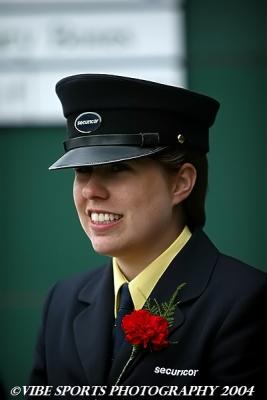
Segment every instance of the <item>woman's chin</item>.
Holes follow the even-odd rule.
[[[119,250],[114,244],[115,243],[107,243],[106,241],[100,240],[96,240],[98,241],[92,241],[92,246],[95,252],[96,252],[102,255],[109,256],[116,256]]]

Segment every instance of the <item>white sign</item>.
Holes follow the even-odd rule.
[[[123,7],[92,7],[93,2],[87,2],[84,7],[75,7],[74,1],[67,7],[59,7],[43,6],[40,10],[37,3],[26,9],[21,6],[5,7],[0,3],[0,125],[27,124],[48,124],[62,122],[62,115],[59,102],[54,92],[55,83],[64,76],[79,73],[108,73],[135,77],[183,86],[185,81],[184,19],[183,10],[179,7],[180,1],[165,1],[165,8],[161,2],[155,2],[153,7],[145,7],[137,1],[135,7],[126,8],[125,2]],[[59,6],[59,1],[53,2]]]

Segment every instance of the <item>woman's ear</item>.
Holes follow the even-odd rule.
[[[196,180],[197,176],[197,172],[196,169],[193,164],[189,163],[184,163],[180,168],[176,174],[174,178],[173,193],[172,191],[173,199],[173,204],[176,205],[182,202],[187,198],[188,198],[192,191],[194,187]]]

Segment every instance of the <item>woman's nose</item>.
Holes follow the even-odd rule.
[[[93,172],[88,178],[88,179],[84,184],[82,188],[82,196],[86,199],[93,199],[98,198],[105,199],[109,196],[108,192],[109,193],[104,181],[99,175]]]

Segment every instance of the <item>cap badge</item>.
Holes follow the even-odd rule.
[[[94,112],[84,112],[77,117],[74,123],[75,128],[80,132],[83,133],[89,133],[96,130],[100,127],[101,123],[101,119],[100,115]]]

